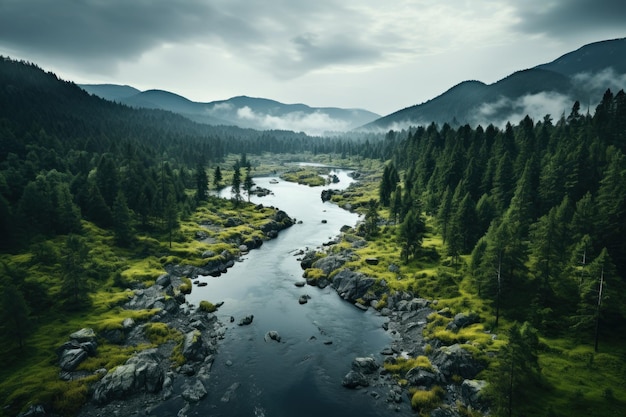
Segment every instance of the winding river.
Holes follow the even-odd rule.
[[[252,198],[252,202],[278,207],[302,223],[281,232],[277,238],[266,242],[258,249],[252,251],[220,278],[204,277],[207,287],[195,287],[187,300],[196,305],[202,300],[225,303],[216,314],[227,327],[224,340],[220,343],[207,388],[208,396],[185,414],[204,416],[324,417],[357,415],[362,417],[390,415],[385,403],[385,392],[380,392],[380,398],[368,390],[348,390],[341,386],[342,377],[349,371],[352,359],[359,356],[373,356],[381,361],[379,352],[391,341],[381,326],[385,320],[371,311],[363,312],[340,298],[332,288],[296,287],[294,283],[303,279],[297,253],[308,248],[316,248],[339,234],[343,225],[355,226],[358,216],[320,198],[321,187],[309,187],[267,177],[254,179],[257,185],[271,190],[274,195]],[[331,186],[337,189],[346,188],[352,181],[346,170],[335,170],[340,182]],[[276,330],[282,338],[280,343],[265,339],[266,332]],[[237,322],[246,315],[255,315],[251,325],[237,327]],[[311,297],[307,304],[300,305],[298,299],[305,293]]]

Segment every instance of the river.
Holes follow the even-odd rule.
[[[277,238],[266,242],[258,249],[252,251],[226,273],[217,278],[205,277],[201,279],[209,284],[205,287],[194,287],[187,300],[196,305],[202,300],[225,303],[216,314],[227,327],[225,337],[220,344],[207,389],[209,395],[185,414],[198,416],[316,417],[349,416],[371,417],[389,415],[385,402],[386,392],[381,392],[377,400],[369,390],[349,390],[341,386],[342,377],[349,371],[352,359],[359,356],[373,356],[380,362],[380,351],[389,344],[390,338],[382,328],[385,319],[371,311],[363,312],[340,298],[332,288],[297,287],[293,284],[304,279],[296,252],[317,247],[338,235],[342,225],[355,226],[358,216],[320,198],[322,187],[310,187],[282,181],[271,183],[278,178],[254,178],[256,185],[272,190],[273,195],[252,198],[252,202],[280,208],[302,223],[282,231]],[[330,186],[336,189],[346,188],[352,181],[346,170],[335,170],[340,182]],[[277,331],[282,339],[280,343],[265,340],[265,333],[271,330]],[[253,314],[255,319],[249,326],[236,326],[241,317]],[[299,305],[298,298],[307,293],[311,298],[307,304]],[[223,397],[234,384],[240,384],[227,401]],[[230,322],[231,315],[236,321]]]

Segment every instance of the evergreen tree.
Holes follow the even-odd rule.
[[[133,239],[133,232],[131,222],[131,213],[127,205],[125,196],[120,190],[114,202],[112,215],[113,217],[113,226],[116,243],[121,246],[126,246],[130,245]]]
[[[248,201],[249,202],[250,202],[250,198],[255,184],[253,181],[251,173],[251,169],[250,165],[247,165],[245,169],[246,172],[243,183],[243,188],[247,195]]]
[[[26,337],[29,333],[32,323],[30,317],[30,310],[21,291],[7,278],[0,282],[0,287],[1,299],[0,306],[0,332],[3,340],[7,340],[16,341],[21,350],[24,346],[24,342]]]
[[[64,183],[61,183],[56,186],[56,205],[54,221],[57,234],[80,233],[82,229],[80,208],[74,203],[68,184]]]
[[[166,230],[167,230],[169,238],[169,247],[172,248],[172,242],[173,230],[178,227],[178,209],[175,197],[173,192],[169,192],[166,199],[165,208],[165,214],[164,212]]]
[[[390,220],[395,224],[402,209],[402,189],[401,185],[397,185],[394,193],[393,194],[392,203],[390,209]]]
[[[513,416],[515,411],[528,400],[529,387],[537,384],[540,380],[540,368],[537,355],[539,340],[535,329],[526,321],[521,327],[516,322],[508,331],[508,343],[500,349],[497,365],[490,374],[489,383],[486,394],[492,401],[492,411],[496,417]]]
[[[418,203],[416,206],[409,210],[400,226],[399,233],[399,238],[402,248],[401,253],[401,257],[405,263],[408,263],[411,258],[416,256],[421,248],[423,237],[426,230],[425,222]]]
[[[206,169],[204,164],[202,160],[200,160],[196,169],[195,179],[196,185],[196,200],[199,202],[206,201],[208,197],[208,188],[209,190],[208,181],[208,177],[206,173]]]
[[[233,176],[231,186],[231,194],[233,195],[233,199],[236,206],[238,206],[242,199],[241,196],[241,178],[240,165],[238,161],[233,165]]]
[[[213,178],[213,182],[217,191],[221,190],[222,186],[222,182],[223,178],[220,167],[216,166],[214,171]]]
[[[370,199],[368,206],[368,210],[365,216],[365,220],[363,225],[365,236],[369,239],[374,237],[378,234],[379,230],[378,221],[379,221],[379,217],[377,208],[378,204],[376,200]]]
[[[453,196],[450,191],[450,187],[447,186],[443,194],[437,215],[437,221],[439,225],[442,237],[443,244],[445,244],[448,237],[448,227],[453,213],[453,207],[452,202]]]
[[[63,273],[63,280],[61,290],[61,294],[67,308],[71,310],[78,310],[87,307],[90,303],[90,299],[87,291],[89,287],[86,274],[85,264],[88,258],[88,250],[85,239],[75,235],[68,235],[66,239],[64,254]]]

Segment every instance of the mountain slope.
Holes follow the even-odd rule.
[[[482,125],[491,124],[502,125],[509,121],[516,123],[528,114],[534,118],[541,118],[548,113],[557,118],[564,113],[568,113],[576,99],[591,108],[597,104],[588,102],[589,97],[602,97],[602,93],[609,88],[616,91],[626,88],[626,38],[586,45],[547,64],[543,64],[530,69],[519,71],[493,84],[487,85],[478,81],[466,81],[453,87],[439,96],[424,103],[400,110],[366,125],[362,129],[373,129],[386,130],[390,128],[400,129],[411,125],[437,123]]]
[[[260,130],[270,130],[274,129],[285,130],[302,131],[312,134],[322,134],[328,131],[347,131],[377,119],[380,115],[361,109],[346,109],[330,107],[316,108],[301,104],[285,104],[270,99],[241,96],[206,103],[194,102],[176,94],[162,90],[132,91],[116,85],[80,85],[83,89],[102,98],[111,99],[133,107],[168,110],[198,122],[213,125],[232,125]],[[125,91],[131,94],[124,96],[120,95]]]

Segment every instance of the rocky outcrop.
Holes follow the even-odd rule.
[[[199,379],[195,379],[192,383],[185,383],[181,396],[188,402],[197,402],[201,400],[206,397],[208,393],[203,383]]]
[[[123,399],[127,396],[140,391],[144,391],[154,393],[161,390],[165,376],[165,372],[160,365],[160,359],[155,349],[149,349],[138,353],[132,357],[123,365],[117,367],[111,372],[104,376],[96,385],[93,394],[93,400],[99,404],[104,404],[115,399]]]
[[[324,273],[327,276],[336,270],[340,268],[349,260],[349,256],[339,254],[337,255],[329,255],[325,257],[319,259],[314,262],[311,267],[321,269]]]
[[[370,357],[356,357],[353,361],[351,366],[352,370],[364,374],[373,374],[379,370],[379,365],[374,358]]]
[[[273,330],[272,331],[268,331],[265,335],[264,340],[267,342],[271,340],[278,342],[281,342],[281,337],[279,333],[277,331]]]
[[[342,298],[351,302],[356,302],[358,299],[363,297],[375,282],[375,280],[363,274],[346,269],[342,269],[333,279],[332,285]]]
[[[206,356],[213,351],[207,343],[202,336],[202,333],[198,330],[193,330],[185,334],[182,350],[182,355],[189,361],[203,361]]]
[[[254,316],[252,315],[248,315],[241,319],[238,323],[239,326],[249,325],[253,322]]]
[[[359,372],[352,370],[344,377],[342,381],[342,385],[347,388],[355,389],[361,387],[365,387],[369,386],[369,382],[365,375]]]
[[[480,322],[480,317],[475,312],[470,312],[468,313],[460,313],[456,314],[451,322],[447,325],[446,329],[456,332],[464,327],[468,326],[472,324]]]
[[[93,329],[89,328],[84,328],[75,332],[70,335],[70,340],[59,347],[56,351],[57,355],[59,358],[59,364],[62,374],[65,373],[75,371],[78,366],[89,356],[95,356],[97,350],[96,335]],[[73,379],[70,377],[66,377],[62,379]]]
[[[467,379],[462,382],[461,387],[461,394],[462,400],[466,406],[470,406],[474,409],[485,410],[487,404],[485,400],[482,395],[483,389],[487,386],[487,382],[482,380],[471,380]]]
[[[447,378],[451,378],[455,375],[459,376],[465,379],[473,379],[478,373],[484,369],[484,364],[474,359],[471,353],[458,344],[450,346],[443,346],[436,351],[431,360],[432,364],[436,366],[443,375]]]

